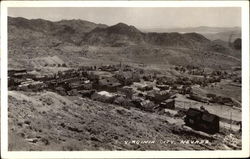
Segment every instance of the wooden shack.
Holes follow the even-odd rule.
[[[214,134],[219,132],[219,124],[220,118],[216,115],[210,113],[206,111],[204,111],[197,109],[193,108],[189,108],[189,109],[186,114],[186,116],[184,119],[185,124],[190,127],[194,129],[195,130],[202,131],[210,134]]]

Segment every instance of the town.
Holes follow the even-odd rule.
[[[216,103],[224,105],[240,107],[241,105],[232,98],[219,96],[210,93],[205,96],[195,93],[192,89],[198,86],[212,86],[221,81],[221,80],[230,79],[235,83],[239,85],[241,84],[241,79],[237,74],[224,71],[213,71],[207,72],[198,67],[190,66],[175,66],[174,70],[184,75],[174,78],[172,78],[158,72],[145,70],[142,68],[119,64],[115,65],[91,66],[81,66],[81,67],[59,72],[50,76],[46,75],[38,75],[33,73],[33,70],[19,69],[13,69],[8,71],[8,84],[9,90],[24,91],[30,91],[34,92],[47,90],[46,91],[55,92],[63,96],[77,96],[90,99],[96,101],[118,105],[130,109],[130,107],[138,108],[143,111],[161,113],[171,112],[171,110],[176,110],[178,113],[173,113],[175,117],[182,117],[186,115],[185,123],[191,127],[212,134],[219,132],[219,124],[220,120],[230,124],[234,123],[239,126],[240,121],[234,121],[209,113],[202,106],[200,110],[191,108],[187,110],[184,108],[176,107],[175,100],[177,93],[185,96],[189,99],[204,103]],[[198,123],[203,118],[204,122]]]

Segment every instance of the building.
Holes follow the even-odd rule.
[[[25,69],[9,69],[8,72],[8,76],[14,76],[18,74],[26,74],[27,72],[27,70]]]
[[[170,92],[166,91],[157,91],[153,90],[148,92],[147,93],[146,98],[152,101],[157,104],[161,104],[160,103],[165,101],[166,100],[170,98]]]
[[[131,71],[118,71],[117,73],[116,71],[115,78],[117,78],[119,80],[122,85],[129,85],[133,83],[134,82],[138,82],[140,81],[140,77],[138,73],[135,73]]]
[[[101,78],[98,82],[98,86],[97,86],[98,88],[96,89],[102,90],[112,91],[111,92],[117,91],[118,88],[122,86],[121,85],[117,79],[113,77],[107,77],[102,79]]]
[[[196,109],[190,107],[186,114],[186,116],[184,119],[185,124],[190,127],[196,130],[202,131],[210,134],[214,134],[219,132],[219,124],[220,118],[216,115],[209,113],[209,112]]]
[[[160,108],[173,109],[175,109],[175,100],[173,99],[169,99],[165,100],[165,101],[160,103]]]
[[[117,94],[112,93],[105,91],[99,91],[101,92],[96,92],[91,95],[91,99],[93,100],[102,102],[107,103],[113,103],[113,102],[117,96]]]

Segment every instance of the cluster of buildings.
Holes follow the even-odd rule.
[[[64,71],[60,71],[57,73],[50,76],[42,76],[31,70],[21,69],[13,69],[8,71],[8,86],[10,90],[29,91],[39,91],[44,90],[53,91],[63,95],[67,95],[71,96],[75,95],[79,95],[83,97],[93,98],[97,100],[101,100],[100,97],[107,98],[114,96],[120,100],[107,100],[118,103],[122,103],[122,99],[131,105],[145,105],[148,111],[150,106],[151,111],[156,108],[163,107],[173,107],[173,95],[177,93],[187,95],[192,99],[204,102],[208,102],[208,100],[202,98],[192,92],[192,85],[205,85],[220,81],[219,75],[225,75],[219,72],[212,72],[211,76],[192,76],[188,77],[182,76],[176,78],[172,78],[155,72],[148,72],[142,69],[120,64],[118,65],[106,65],[98,67],[96,66],[82,66],[76,69],[71,69]],[[183,72],[198,70],[198,68],[191,68],[176,67],[175,69]],[[107,93],[97,95],[98,92],[106,91]],[[217,97],[211,96],[211,100],[219,99]],[[224,102],[229,99],[223,99]],[[200,73],[205,71],[197,71]],[[214,74],[217,76],[212,76]]]
[[[193,79],[198,81],[200,85],[204,85],[205,86],[209,83],[219,82],[223,79],[230,79],[234,82],[241,84],[241,67],[232,67],[232,71],[220,70],[205,69],[196,66],[188,65],[186,67],[182,66],[175,66],[174,69],[179,72],[183,74],[188,74],[190,78],[195,78]]]
[[[188,95],[189,98],[195,100],[202,102],[217,102],[229,104],[236,103],[228,98],[224,98],[211,94],[204,98],[196,94],[192,90],[192,86],[197,85],[206,86],[212,83],[218,82],[222,79],[227,78],[224,76],[232,76],[232,74],[220,71],[212,71],[208,73],[202,69],[196,67],[186,66],[188,67],[176,66],[175,70],[192,75],[187,76],[180,76],[176,78],[172,78],[155,72],[147,72],[142,69],[120,64],[118,65],[106,65],[98,67],[96,66],[82,66],[76,69],[71,69],[54,74],[50,76],[42,76],[38,73],[36,73],[32,70],[20,69],[12,69],[8,71],[8,85],[10,90],[31,91],[35,91],[48,90],[57,92],[62,95],[80,95],[88,97],[91,97],[92,93],[95,92],[105,91],[115,93],[119,92],[130,98],[138,94],[149,99],[153,94],[159,97],[157,94],[163,94],[167,91],[173,93],[179,93],[184,95]],[[132,90],[134,91],[128,91],[128,87]]]
[[[165,109],[175,109],[175,94],[178,93],[191,95],[195,99],[191,86],[197,84],[201,84],[203,78],[195,78],[179,77],[174,79],[163,75],[149,72],[139,68],[136,68],[126,65],[125,66],[121,65],[107,65],[98,67],[94,66],[83,66],[76,69],[71,69],[48,76],[43,76],[36,74],[30,70],[21,69],[17,70],[9,70],[8,75],[8,86],[10,90],[29,91],[40,91],[44,90],[56,92],[64,96],[79,96],[102,102],[114,104],[126,107],[135,107],[145,111],[153,112]],[[214,117],[215,116],[202,115],[198,115],[204,120]],[[193,110],[186,114],[191,118],[192,118],[193,114],[198,114]],[[216,81],[211,79],[204,82],[212,83]],[[193,119],[188,120],[186,122],[192,122]],[[217,119],[212,121],[218,123]],[[217,131],[217,126],[214,130]]]
[[[170,86],[163,82],[157,82],[157,77],[153,74],[145,72],[141,69],[128,66],[116,65],[106,65],[98,67],[83,66],[76,69],[72,69],[57,73],[51,76],[46,76],[34,75],[31,70],[19,69],[13,70],[9,70],[8,75],[8,86],[10,90],[27,91],[39,91],[44,90],[53,91],[63,95],[67,95],[71,96],[76,95],[89,98],[95,100],[127,106],[134,106],[149,111],[154,111],[154,109],[159,109],[159,107],[165,107],[174,108],[174,99],[170,96],[177,92],[172,90]]]

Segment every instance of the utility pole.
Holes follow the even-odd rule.
[[[222,104],[220,105],[221,111],[222,113]]]
[[[235,34],[232,32],[229,37],[228,42],[229,47],[233,46],[232,45],[231,40],[232,42],[232,36]]]

